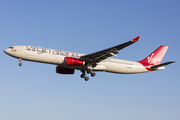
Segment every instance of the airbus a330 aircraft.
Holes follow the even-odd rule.
[[[165,67],[164,66],[172,63],[176,61],[172,61],[160,64],[168,48],[168,46],[164,46],[162,45],[147,57],[144,59],[136,62],[118,59],[110,58],[112,56],[117,56],[119,50],[120,50],[136,42],[137,42],[140,37],[138,36],[132,40],[129,41],[124,43],[104,50],[90,54],[84,54],[72,52],[57,50],[38,47],[28,46],[12,46],[4,50],[5,53],[9,55],[18,59],[19,59],[19,66],[23,65],[21,64],[22,60],[51,64],[57,65],[56,69],[56,73],[63,74],[74,74],[75,69],[81,71],[82,73],[81,78],[84,78],[86,82],[90,79],[87,77],[86,72],[91,74],[92,77],[96,76],[95,75],[94,71],[101,71],[115,73],[125,74],[140,73],[159,70],[165,69]]]

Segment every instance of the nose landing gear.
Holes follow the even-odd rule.
[[[19,59],[19,63],[20,61],[19,66],[22,66],[22,62],[21,64],[22,59]]]

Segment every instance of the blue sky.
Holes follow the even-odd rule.
[[[0,71],[1,75],[0,84],[0,119],[3,120],[59,120],[59,119],[66,120],[150,120],[180,120],[180,91],[179,62],[180,58],[179,53],[180,49],[179,45],[180,23],[179,9],[180,3],[178,0],[153,0],[149,1],[139,0],[134,1],[130,0],[123,1],[117,0],[70,0],[66,1],[46,0],[33,0],[29,1],[19,0],[8,0],[0,2],[0,32],[1,64]],[[6,55],[3,50],[12,45],[29,45],[68,51],[72,51],[86,54],[98,51],[128,41],[139,35],[141,36],[138,42],[120,51],[118,55],[118,59],[123,59],[137,61],[144,58],[161,45],[168,45],[169,48],[162,62],[173,61],[177,61],[174,64],[167,66],[165,70],[147,73],[127,75],[98,72],[96,76],[87,82],[80,78],[80,72],[76,70],[75,75],[62,75],[54,73],[57,66],[23,61],[23,67],[18,67],[18,60]]]

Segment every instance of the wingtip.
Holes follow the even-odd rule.
[[[141,36],[137,36],[137,37],[130,41],[137,42],[140,37]]]

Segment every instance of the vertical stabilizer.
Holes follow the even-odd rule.
[[[156,65],[160,64],[168,48],[168,46],[164,46],[162,45],[158,48],[152,53],[147,57],[144,59],[140,61],[138,61],[139,63],[149,65]]]

